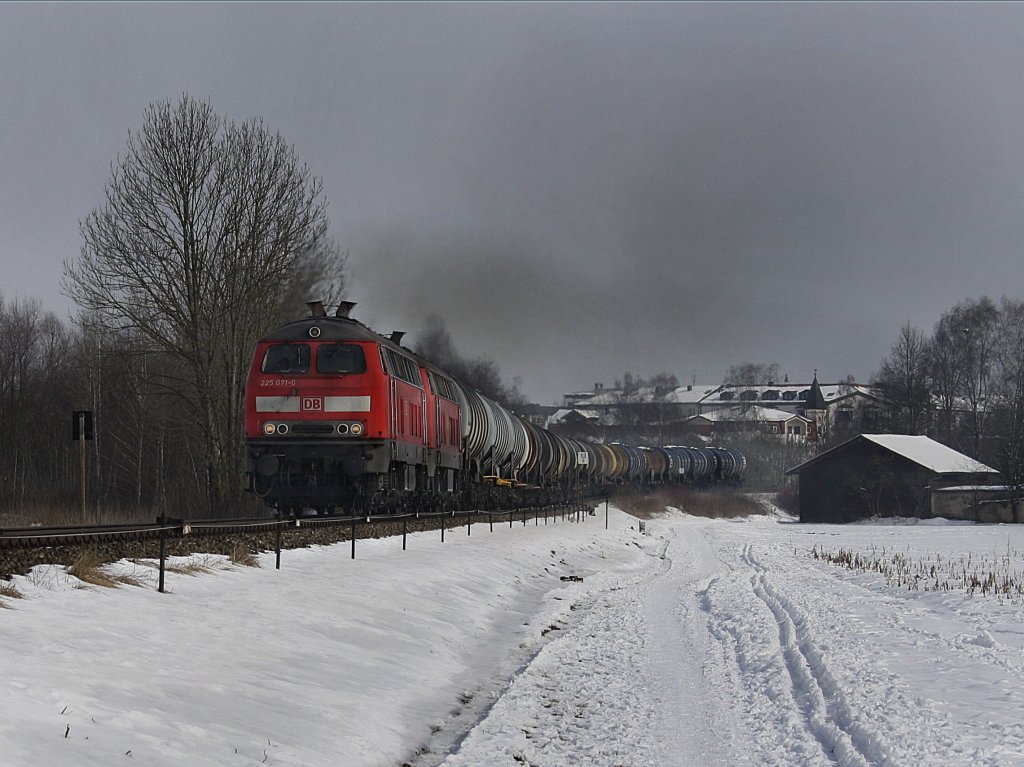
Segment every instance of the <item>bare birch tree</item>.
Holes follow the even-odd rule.
[[[126,154],[113,166],[104,201],[79,224],[84,241],[78,261],[65,261],[64,292],[107,328],[130,331],[144,339],[149,348],[178,361],[181,370],[166,383],[180,397],[204,438],[209,499],[215,505],[235,494],[239,466],[244,382],[249,354],[259,335],[278,321],[281,302],[301,255],[315,251],[325,236],[328,224],[321,180],[315,178],[280,135],[269,132],[258,119],[238,124],[216,115],[209,104],[185,96],[177,103],[161,102],[146,108],[141,129],[128,135]]]

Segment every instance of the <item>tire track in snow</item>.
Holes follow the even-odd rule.
[[[831,674],[813,639],[806,614],[773,586],[768,577],[768,569],[754,557],[752,544],[746,544],[741,558],[755,570],[751,583],[755,594],[771,611],[778,625],[780,650],[792,683],[793,697],[807,722],[809,732],[819,741],[826,756],[842,767],[865,767],[872,765],[891,767],[890,750],[879,733],[868,730],[853,714],[840,685]]]

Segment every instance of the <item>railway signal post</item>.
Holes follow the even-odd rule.
[[[86,441],[94,438],[93,411],[81,410],[83,411],[73,411],[73,440],[79,442],[80,484],[80,506],[82,522],[86,522]]]

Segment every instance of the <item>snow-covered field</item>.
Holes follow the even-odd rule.
[[[61,569],[43,568],[15,581],[24,599],[1,599],[0,636],[4,662],[0,690],[0,765],[288,765],[457,767],[487,765],[1024,765],[1024,608],[1010,600],[951,590],[909,590],[873,572],[852,571],[812,557],[813,550],[856,552],[879,560],[993,562],[1010,571],[1024,570],[1024,529],[1014,526],[894,525],[804,526],[776,517],[714,522],[674,513],[649,523],[641,536],[635,520],[613,508],[607,532],[602,509],[584,522],[452,531],[443,544],[432,532],[411,536],[405,553],[399,539],[361,542],[354,562],[346,545],[284,552],[281,572],[265,554],[259,568],[232,567],[217,557],[201,558],[209,572],[168,574],[169,594],[157,594],[151,567],[119,563],[145,581],[143,587],[85,588]]]

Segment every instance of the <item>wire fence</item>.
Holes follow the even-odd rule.
[[[371,526],[387,523],[395,535],[401,534],[403,551],[407,549],[409,533],[439,528],[441,543],[445,541],[446,531],[465,527],[467,535],[471,535],[473,526],[487,522],[489,531],[493,532],[495,523],[508,524],[510,528],[519,522],[525,527],[532,518],[535,524],[563,521],[581,522],[595,513],[590,505],[577,503],[569,505],[531,507],[509,510],[419,512],[370,516],[286,517],[225,520],[186,520],[159,516],[153,524],[98,525],[65,527],[37,527],[0,529],[0,553],[4,550],[159,540],[159,592],[165,592],[165,572],[168,542],[193,537],[208,537],[240,533],[271,533],[274,539],[275,569],[281,569],[281,553],[287,542],[285,536],[299,530],[346,527],[351,544],[351,558],[356,559],[356,549],[361,530],[365,531]]]

